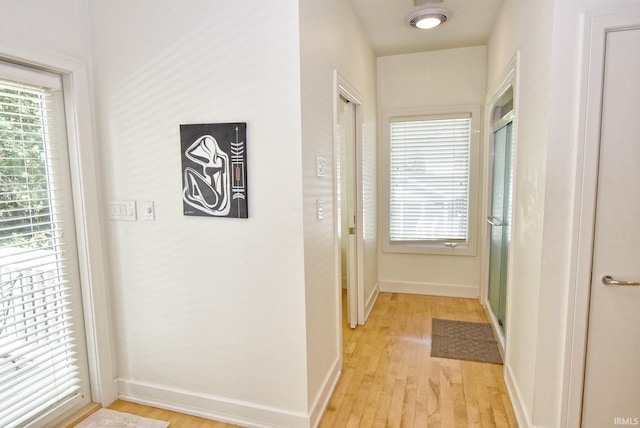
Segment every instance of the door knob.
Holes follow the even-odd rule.
[[[609,275],[604,275],[601,279],[602,283],[606,285],[630,286],[640,286],[640,282],[632,282],[616,280],[611,276]]]

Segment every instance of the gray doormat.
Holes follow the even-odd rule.
[[[431,357],[445,358],[499,364],[503,364],[491,326],[487,323],[482,323],[458,321],[438,319],[432,319],[432,338]]]

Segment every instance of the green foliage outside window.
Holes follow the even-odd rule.
[[[0,241],[3,246],[14,246],[33,248],[50,247],[52,235],[49,186],[47,170],[46,123],[43,95],[6,86],[0,83]]]

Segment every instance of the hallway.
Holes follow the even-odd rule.
[[[343,372],[319,427],[366,427],[375,426],[398,427],[517,427],[516,421],[503,378],[503,366],[430,357],[431,335],[431,319],[438,318],[477,322],[488,322],[484,310],[476,299],[467,299],[387,293],[381,293],[365,326],[352,330],[345,323],[343,330],[344,355]]]

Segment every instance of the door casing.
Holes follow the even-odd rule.
[[[334,129],[333,161],[334,175],[334,200],[336,202],[340,184],[337,179],[338,163],[340,152],[340,143],[338,123],[338,105],[341,96],[355,105],[355,168],[353,172],[355,176],[355,206],[356,224],[355,229],[356,251],[356,292],[357,324],[362,325],[365,321],[364,288],[364,252],[362,190],[362,147],[363,97],[334,69],[334,92],[333,97],[334,113],[333,117]],[[337,293],[341,286],[340,235],[338,217],[338,205],[334,202],[334,233],[335,273],[335,288],[337,296],[336,311],[338,334],[338,349],[342,348],[341,310],[342,300],[342,293]]]
[[[489,94],[485,108],[485,144],[483,156],[484,162],[483,175],[484,189],[483,203],[482,232],[483,252],[481,294],[481,300],[491,324],[498,339],[498,347],[506,364],[509,356],[507,343],[510,329],[503,335],[497,319],[489,309],[489,274],[490,252],[490,226],[485,219],[491,215],[491,204],[493,184],[493,173],[491,157],[494,133],[492,112],[505,93],[511,88],[513,95],[513,109],[511,154],[512,162],[511,167],[513,176],[517,177],[517,147],[518,123],[519,75],[520,53],[518,50],[505,69],[498,84]],[[512,267],[513,259],[510,252],[507,259],[506,298],[506,305],[505,324],[510,326],[510,315],[509,311],[510,303],[509,285],[512,284]],[[512,189],[512,201],[516,199],[517,190],[514,181]],[[512,226],[511,233],[515,235],[515,228],[518,226],[508,219]]]

